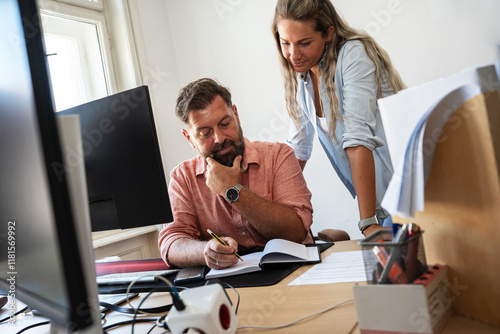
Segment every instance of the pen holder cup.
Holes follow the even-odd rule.
[[[407,238],[403,241],[397,243],[392,241],[392,231],[388,230],[379,230],[359,242],[362,249],[365,270],[368,284],[406,284],[411,283],[424,272],[427,268],[426,260],[421,231]]]

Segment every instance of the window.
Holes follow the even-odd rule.
[[[100,52],[99,33],[96,24],[89,22],[85,22],[43,14],[42,19],[44,30],[44,36],[54,95],[57,110],[61,110],[109,95],[106,77],[110,77],[105,72],[104,60]]]
[[[130,41],[128,34],[124,40],[123,35],[129,30],[119,26],[114,22],[110,25],[107,19],[112,15],[116,17],[127,18],[127,11],[126,1],[116,0],[109,5],[109,11],[120,9],[121,13],[107,13],[102,0],[39,0],[39,4],[45,43],[49,65],[56,110],[63,110],[90,101],[115,93],[131,86],[136,86],[137,82],[117,83],[109,40],[113,33],[107,30],[110,26],[121,36],[115,39]],[[133,39],[131,43],[116,43],[114,53],[131,60],[135,54]],[[130,62],[126,64],[119,58],[117,72],[121,72],[119,77],[136,77],[137,66]],[[123,24],[128,24],[127,20],[122,19]]]

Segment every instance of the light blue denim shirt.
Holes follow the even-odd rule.
[[[293,121],[290,125],[290,131],[287,143],[293,148],[297,158],[306,161],[310,158],[312,152],[315,133],[318,133],[319,140],[338,176],[354,198],[355,194],[348,157],[345,148],[363,145],[373,152],[375,164],[376,182],[376,214],[382,220],[389,215],[380,205],[393,173],[393,169],[388,148],[386,142],[384,129],[377,103],[377,99],[382,96],[386,97],[394,93],[382,74],[380,79],[382,88],[382,95],[375,80],[375,64],[368,56],[362,43],[357,40],[345,42],[339,53],[335,75],[335,81],[339,102],[339,112],[342,118],[337,121],[335,135],[337,142],[331,140],[327,132],[320,126],[315,107],[313,87],[309,72],[298,74],[298,84],[297,101],[302,110],[300,117],[301,129],[297,129]],[[330,120],[329,105],[323,84],[321,86],[321,94],[327,125]],[[320,63],[320,67],[324,66],[324,56]]]

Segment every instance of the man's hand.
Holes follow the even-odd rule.
[[[227,189],[234,186],[240,182],[241,176],[241,166],[242,156],[238,155],[233,161],[233,167],[227,167],[219,163],[214,159],[209,157],[206,159],[207,163],[206,182],[207,186],[213,191],[218,194],[224,197]]]
[[[239,260],[232,252],[237,252],[237,248],[238,244],[233,238],[227,237],[220,237],[228,246],[223,245],[215,239],[209,241],[206,245],[204,250],[204,254],[205,261],[207,266],[214,269],[220,269],[229,267],[237,263]]]

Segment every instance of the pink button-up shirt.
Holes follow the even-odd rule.
[[[173,212],[174,222],[165,224],[159,236],[159,246],[163,258],[168,265],[167,256],[169,248],[174,241],[179,238],[190,238],[200,240],[210,240],[211,236],[205,231],[209,229],[219,236],[230,236],[238,242],[239,251],[262,249],[269,240],[263,236],[254,228],[221,196],[213,192],[206,184],[206,162],[203,157],[198,156],[180,164],[171,171],[171,178],[169,186],[169,196]],[[251,142],[245,138],[245,149],[243,157],[243,165],[247,167],[241,177],[241,184],[255,193],[268,200],[286,205],[294,209],[301,219],[305,229],[308,233],[303,243],[314,243],[310,231],[312,216],[311,193],[308,188],[297,160],[292,150],[288,145],[280,143],[258,142]]]

